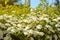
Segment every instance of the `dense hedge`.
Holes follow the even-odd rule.
[[[45,6],[44,9],[40,4],[35,11],[35,9],[34,9],[29,8],[31,7],[20,5],[22,6],[16,5],[6,5],[4,8],[1,4],[0,7],[0,40],[60,40],[60,8],[59,10],[60,6],[54,7],[51,6],[47,6],[45,10]],[[29,10],[31,9],[31,11]]]
[[[25,14],[20,15],[20,17],[19,18],[14,16],[15,15],[11,15],[3,14],[5,15],[0,15],[0,40],[60,40],[60,17],[58,16],[57,16],[53,19],[50,18],[49,15],[45,14],[43,14],[43,16],[38,13],[30,12],[32,13],[28,14],[24,15]]]

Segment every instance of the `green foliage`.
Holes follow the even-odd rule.
[[[0,11],[1,9],[0,14],[0,15],[5,14],[13,15],[20,16],[21,14],[25,14],[30,13],[30,7],[26,6],[21,5],[23,6],[15,5],[9,5],[11,6],[7,5],[6,6],[6,7],[1,6]]]
[[[19,1],[17,0],[0,0],[0,4],[4,5],[2,6],[10,5],[15,4],[13,3]]]
[[[36,12],[41,14],[44,15],[42,14],[47,14],[51,17],[49,18],[55,18],[57,14],[59,17],[60,15],[60,8],[59,10],[60,6],[59,5],[55,7],[54,7],[51,5],[43,4],[39,4],[37,8],[35,9],[37,9]]]

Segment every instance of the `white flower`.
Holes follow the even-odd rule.
[[[27,23],[31,23],[32,21],[32,19],[28,19]]]
[[[37,20],[36,17],[32,17],[32,18],[35,22]]]
[[[57,23],[60,24],[60,22]]]
[[[42,16],[38,18],[40,19],[38,20],[43,20],[45,18]]]
[[[38,19],[34,16],[29,17],[34,21],[36,21]]]
[[[37,25],[36,27],[37,29],[41,29],[42,27],[42,25]]]
[[[43,36],[45,34],[42,32],[38,32],[39,35]]]
[[[18,20],[18,23],[21,23],[22,21],[23,20]]]
[[[58,40],[58,38],[56,34],[54,36],[55,40]]]
[[[31,34],[33,34],[33,30],[31,30],[27,31]]]
[[[48,18],[44,18],[44,20],[48,20]]]
[[[3,40],[11,40],[13,39],[9,36],[7,36],[3,38],[5,39]]]
[[[21,27],[22,25],[21,24],[17,24],[17,27]]]
[[[15,23],[13,22],[9,22],[13,25]]]
[[[12,33],[16,32],[15,29],[11,29],[11,32],[14,32]]]
[[[16,26],[16,24],[13,24],[13,26]]]
[[[60,20],[60,17],[57,17],[57,20]]]
[[[56,19],[54,19],[52,20],[58,22],[58,20]]]
[[[25,28],[25,30],[31,29],[30,28],[30,26],[28,24]]]
[[[43,36],[45,34],[42,32],[34,31],[34,35],[38,35]]]
[[[56,24],[55,27],[58,27],[59,24]]]
[[[6,30],[8,31],[14,28],[15,27],[10,27]]]
[[[58,31],[60,31],[60,28],[57,28]]]
[[[47,29],[49,29],[49,31],[50,31],[54,33],[55,33],[55,29],[54,31],[52,27],[51,27]]]
[[[12,15],[9,15],[8,18],[12,18]]]
[[[2,28],[6,28],[4,24],[0,24],[1,29]]]
[[[28,35],[28,32],[24,32],[23,31],[24,35]]]
[[[6,17],[9,15],[5,14],[2,16]]]
[[[34,40],[34,38],[32,37],[30,37],[30,40]]]
[[[60,24],[56,24],[55,27],[60,27]]]
[[[27,22],[29,20],[24,19],[23,22]]]
[[[48,28],[52,27],[51,26],[46,24],[45,26]]]
[[[12,26],[8,23],[5,23],[6,26]]]
[[[49,18],[45,18],[42,20],[46,20],[46,22],[50,22]]]
[[[7,31],[11,30],[11,28],[8,28]]]
[[[23,30],[23,28],[17,28],[18,31]]]
[[[0,20],[4,18],[3,17],[1,14],[0,19]]]
[[[6,22],[12,22],[10,20],[6,20]]]

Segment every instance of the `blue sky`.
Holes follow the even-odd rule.
[[[31,7],[36,8],[37,5],[38,7],[39,1],[39,0],[31,0]]]
[[[38,6],[39,2],[39,0],[31,0],[31,6],[32,8],[36,8]],[[54,0],[48,0],[49,5],[50,4],[54,3]],[[24,3],[24,0],[22,0],[22,3]]]

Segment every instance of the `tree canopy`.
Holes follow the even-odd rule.
[[[13,3],[19,1],[17,0],[0,0],[0,4],[4,5],[2,6],[9,5],[15,4]]]

